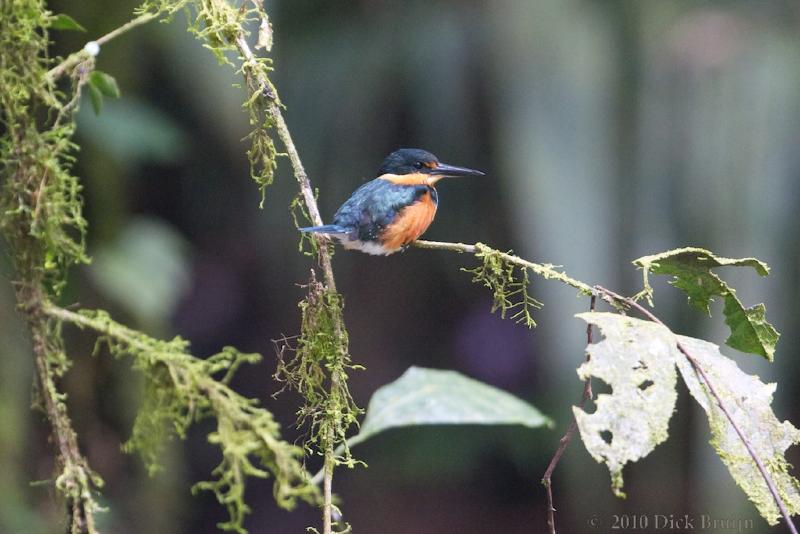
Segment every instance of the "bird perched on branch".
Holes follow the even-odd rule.
[[[438,194],[434,186],[442,177],[481,176],[484,172],[442,163],[432,153],[419,149],[399,149],[389,155],[384,161],[378,172],[378,177],[359,187],[335,213],[332,224],[301,228],[300,232],[310,232],[328,235],[340,241],[345,248],[359,250],[372,255],[388,255],[403,249],[422,235],[433,221],[438,204]]]

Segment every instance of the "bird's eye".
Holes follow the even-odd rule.
[[[415,164],[414,162],[414,167],[417,169],[422,169],[424,165],[423,162],[419,161],[418,160]]]

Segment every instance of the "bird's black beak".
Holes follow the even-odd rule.
[[[435,168],[430,169],[430,174],[431,174],[443,177],[477,176],[483,176],[486,174],[480,171],[463,167],[455,166],[443,163],[439,163]]]

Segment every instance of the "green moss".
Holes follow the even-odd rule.
[[[271,106],[281,106],[277,94],[268,76],[272,70],[270,58],[256,56],[242,57],[236,43],[239,38],[247,38],[250,33],[245,29],[255,22],[263,21],[268,25],[268,18],[260,2],[244,2],[240,5],[224,0],[148,0],[137,9],[137,13],[165,14],[168,21],[176,12],[184,11],[189,22],[188,30],[203,42],[203,46],[212,52],[220,64],[229,65],[243,75],[250,97],[242,104],[248,114],[252,131],[244,138],[251,143],[247,151],[251,177],[258,187],[261,195],[260,208],[264,205],[266,189],[273,182],[279,154],[269,132],[275,127]]]
[[[530,283],[528,270],[518,266],[504,258],[502,253],[479,243],[476,247],[476,255],[483,263],[474,269],[461,269],[473,275],[473,282],[483,285],[491,290],[493,301],[491,313],[499,312],[504,319],[508,313],[511,319],[530,328],[536,327],[536,323],[532,315],[533,310],[541,308],[542,304],[530,295],[529,290]]]
[[[0,144],[0,228],[12,251],[16,271],[30,274],[28,278],[34,285],[41,282],[51,295],[57,295],[63,287],[67,269],[71,264],[89,261],[85,252],[86,222],[82,215],[81,187],[77,179],[69,172],[77,148],[71,140],[74,129],[71,114],[75,109],[59,102],[64,97],[47,83],[47,70],[52,61],[47,57],[49,14],[40,0],[13,0],[0,6],[0,99],[0,123],[5,131]]]
[[[122,447],[127,452],[139,452],[151,474],[157,472],[164,442],[177,436],[183,439],[190,424],[207,419],[215,419],[216,427],[208,436],[208,442],[220,448],[222,460],[212,473],[213,480],[197,483],[192,491],[212,491],[229,512],[229,520],[219,525],[222,529],[243,532],[244,517],[251,510],[244,500],[247,477],[274,478],[273,493],[278,505],[287,509],[293,508],[299,499],[312,503],[318,503],[319,494],[301,463],[302,449],[280,439],[280,427],[269,411],[260,406],[257,400],[243,397],[227,385],[240,365],[261,362],[261,355],[242,353],[231,347],[225,347],[221,352],[206,359],[199,359],[189,354],[189,343],[179,337],[166,341],[155,339],[117,323],[105,312],[85,310],[76,313],[50,306],[50,313],[62,320],[93,329],[101,334],[97,348],[105,346],[114,357],[130,357],[134,368],[143,373],[146,383],[146,400],[138,413],[131,438]]]
[[[344,454],[336,459],[337,463],[352,467],[357,463],[352,457],[345,441],[348,428],[357,422],[357,417],[363,412],[355,405],[347,385],[348,371],[362,368],[352,364],[348,351],[348,339],[343,327],[343,303],[341,295],[331,291],[318,281],[313,272],[307,287],[307,296],[299,304],[302,316],[301,331],[293,347],[286,342],[279,348],[279,363],[275,378],[301,394],[305,404],[298,410],[298,424],[308,426],[309,434],[305,446],[309,453],[322,455],[340,445],[344,446]]]
[[[47,54],[51,16],[42,0],[9,0],[0,4],[0,127],[3,134],[0,143],[0,229],[8,247],[14,269],[18,304],[31,333],[37,376],[34,405],[45,413],[51,425],[57,452],[55,487],[65,499],[71,516],[69,531],[95,532],[93,515],[100,509],[93,494],[102,484],[78,450],[76,437],[69,419],[64,395],[57,389],[57,380],[71,365],[63,349],[59,325],[42,314],[42,305],[46,298],[58,296],[64,287],[68,266],[88,261],[85,251],[86,222],[82,215],[81,186],[70,170],[77,147],[70,141],[74,130],[73,114],[77,107],[77,96],[82,79],[73,79],[73,92],[69,97],[59,92],[48,82],[47,73],[52,61]]]

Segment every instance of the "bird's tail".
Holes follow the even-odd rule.
[[[300,231],[306,233],[338,234],[345,234],[350,232],[347,229],[339,225],[331,224],[326,225],[316,226],[309,227],[299,228]]]

